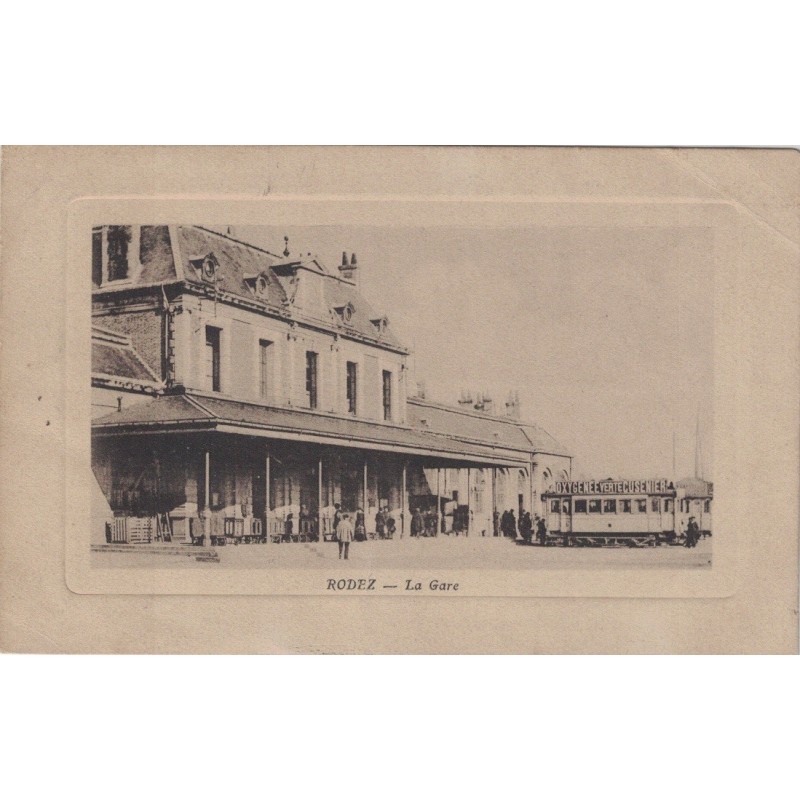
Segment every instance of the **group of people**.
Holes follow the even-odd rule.
[[[410,527],[410,537],[417,537],[436,536],[438,532],[437,529],[437,514],[433,511],[427,511],[424,515],[420,508],[415,508],[412,513]],[[441,526],[444,531],[444,518],[442,517]]]
[[[493,515],[494,531],[495,536],[502,535],[506,537],[516,539],[518,534],[525,544],[533,544],[534,533],[540,546],[546,544],[547,531],[545,519],[538,515],[532,516],[528,510],[522,511],[518,523],[513,510],[509,509],[501,514],[496,510]]]
[[[347,511],[343,511],[338,503],[334,505],[335,509],[332,524],[335,539],[339,546],[339,559],[348,560],[350,543],[354,541],[367,541],[367,536],[364,513],[362,509],[357,509],[353,520]],[[375,534],[377,539],[392,539],[396,531],[396,523],[387,506],[378,510],[375,517]]]

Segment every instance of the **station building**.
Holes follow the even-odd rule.
[[[360,265],[355,254],[344,254],[338,269],[330,270],[315,256],[271,252],[202,226],[101,226],[92,230],[92,466],[96,481],[93,505],[93,541],[206,541],[245,536],[276,542],[289,523],[294,539],[330,539],[334,509],[364,513],[368,533],[374,533],[377,509],[386,509],[396,522],[396,536],[408,535],[414,509],[434,517],[436,530],[474,535],[495,535],[495,512],[528,510],[541,514],[541,494],[554,479],[570,480],[571,455],[544,430],[519,419],[519,403],[512,394],[502,415],[470,399],[451,406],[429,400],[410,384],[409,351],[394,333],[389,318],[373,309],[358,289]]]

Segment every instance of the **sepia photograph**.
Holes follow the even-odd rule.
[[[99,224],[84,233],[91,242],[91,287],[92,567],[326,570],[328,590],[368,589],[368,577],[352,578],[348,567],[412,570],[384,589],[415,590],[413,570],[710,569],[715,531],[713,523],[713,237],[708,228],[642,227],[275,225]],[[425,590],[453,591],[451,582],[427,581]]]

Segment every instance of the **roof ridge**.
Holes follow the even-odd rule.
[[[473,409],[466,409],[457,405],[453,405],[443,402],[414,396],[406,398],[408,402],[413,402],[420,405],[427,405],[440,408],[448,411],[452,411],[477,418],[500,422],[512,425],[516,427],[532,426],[535,424],[505,416],[491,414]]]
[[[101,343],[107,346],[113,346],[131,348],[132,342],[130,335],[112,329],[97,325],[92,322],[91,327],[92,339],[96,339],[98,343]],[[95,337],[95,330],[100,334]]]
[[[192,396],[187,393],[183,393],[185,394],[176,395],[182,398],[191,405],[195,407],[206,414],[211,418],[216,416],[213,412],[202,404],[196,397]]]
[[[277,259],[281,259],[281,256],[256,245],[219,232],[200,225],[181,225],[178,227],[191,227],[220,237],[252,249],[257,250]]]

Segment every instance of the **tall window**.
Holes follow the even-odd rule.
[[[316,409],[318,404],[318,355],[316,352],[306,351],[306,392],[309,408]]]
[[[384,370],[382,374],[383,419],[385,420],[392,420],[392,372]]]
[[[272,342],[263,339],[259,341],[259,395],[262,400],[269,400],[270,363],[270,359]]]
[[[220,376],[220,329],[210,326],[206,326],[206,379],[207,387],[212,391],[217,392],[221,391]]]
[[[92,280],[95,285],[100,286],[103,281],[103,262],[102,243],[103,237],[101,228],[95,228],[92,233]]]
[[[357,412],[357,363],[348,361],[346,365],[347,371],[347,383],[346,388],[348,408],[348,413],[355,415]]]
[[[111,281],[124,279],[128,277],[128,254],[132,235],[131,226],[109,226],[107,232],[107,260],[108,280]]]

